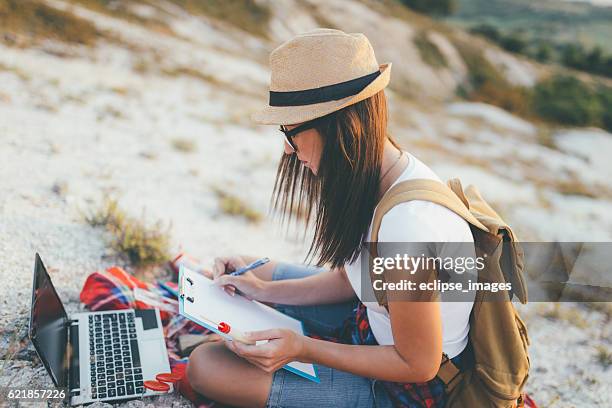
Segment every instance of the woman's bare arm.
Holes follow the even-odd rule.
[[[265,345],[248,345],[237,342],[228,342],[227,347],[267,372],[273,372],[289,362],[295,360],[320,364],[365,377],[388,381],[408,383],[429,381],[434,378],[439,368],[442,352],[441,326],[439,306],[437,302],[397,302],[390,303],[390,314],[394,341],[394,345],[354,345],[337,343],[305,337],[287,329],[275,329],[246,333],[250,340],[269,340]]]
[[[398,302],[389,303],[393,336],[395,344],[390,346],[356,346],[327,342],[306,337],[304,354],[307,361],[324,365],[370,378],[399,382],[422,382],[430,380],[435,376],[439,368],[442,351],[442,338],[439,305],[437,302]]]
[[[232,276],[227,273],[250,263],[257,258],[242,256],[238,257],[216,258],[213,270],[203,272],[208,276],[214,279],[217,284],[224,287],[231,295],[236,289],[249,298],[265,302],[293,305],[311,305],[337,303],[354,299],[355,294],[343,268],[336,268],[320,272],[308,277],[292,279],[272,280],[273,272],[279,263],[271,261],[260,267],[239,276]]]
[[[286,279],[267,282],[261,297],[262,301],[291,305],[311,305],[337,303],[351,300],[355,298],[355,293],[349,281],[343,268],[336,268],[307,277],[296,279]]]

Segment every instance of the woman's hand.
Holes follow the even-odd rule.
[[[250,271],[249,271],[239,276],[234,276],[226,274],[213,279],[215,284],[224,288],[227,293],[233,296],[236,290],[240,291],[241,294],[249,299],[254,300],[266,301],[265,295],[268,282],[258,278],[257,276]]]
[[[215,258],[213,267],[211,271],[207,270],[202,271],[204,275],[211,279],[215,279],[222,275],[227,274],[246,266],[247,262],[243,258],[239,256],[232,256],[228,257],[221,257]]]
[[[268,340],[268,343],[257,345],[248,345],[238,341],[232,341],[226,340],[225,343],[228,349],[266,372],[271,373],[279,369],[290,362],[301,360],[305,346],[305,341],[306,337],[298,334],[288,329],[273,329],[269,330],[258,331],[244,334],[248,339],[253,341]]]
[[[221,257],[215,258],[212,270],[202,270],[204,275],[213,280],[229,294],[233,296],[237,288],[249,299],[263,300],[261,297],[263,288],[266,282],[260,279],[252,273],[248,272],[238,277],[229,277],[228,274],[246,266],[247,262],[240,256],[233,256],[229,257]],[[228,277],[221,280],[217,279],[223,276]],[[231,278],[237,278],[236,280]]]

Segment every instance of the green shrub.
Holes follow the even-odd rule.
[[[554,50],[553,46],[549,43],[542,41],[538,41],[536,45],[533,57],[537,60],[544,63],[548,62],[552,60],[554,54]]]
[[[471,44],[461,41],[455,41],[455,45],[463,59],[468,69],[468,79],[467,84],[460,85],[457,92],[460,96],[469,100],[483,102],[497,106],[528,119],[538,117],[552,123],[574,126],[593,126],[602,127],[607,130],[612,130],[612,88],[599,83],[595,85],[588,85],[574,76],[564,75],[556,75],[538,83],[531,89],[510,84],[496,68],[486,60],[480,49]]]
[[[144,266],[157,265],[170,259],[168,227],[164,227],[160,221],[149,227],[143,220],[131,217],[119,208],[117,201],[113,200],[107,200],[102,207],[86,216],[86,221],[93,227],[103,227],[111,234],[111,248],[121,256],[126,258],[135,266]]]
[[[445,15],[452,14],[456,9],[456,5],[455,0],[399,0],[400,3],[416,11],[423,13],[437,15]]]
[[[496,27],[492,25],[488,24],[479,24],[472,26],[469,30],[472,34],[480,35],[491,40],[495,42],[499,41],[502,35]]]
[[[38,0],[0,0],[0,40],[4,39],[5,42],[12,37],[20,37],[27,38],[27,42],[34,42],[45,39],[51,39],[71,43],[87,45],[91,45],[95,43],[100,34],[94,25],[90,22],[77,16],[70,12],[56,9]]]
[[[437,46],[428,39],[426,31],[420,31],[414,38],[414,43],[418,50],[421,57],[424,62],[431,66],[435,68],[447,67],[448,63],[446,59]]]
[[[606,54],[600,46],[588,47],[580,42],[569,42],[561,43],[534,35],[528,36],[523,30],[517,30],[507,33],[490,24],[476,24],[469,29],[471,33],[482,36],[496,43],[503,48],[508,51],[524,55],[542,62],[554,61],[571,68],[599,75],[612,77],[612,55]]]
[[[572,44],[567,44],[560,47],[561,51],[560,62],[566,66],[587,72],[610,77],[612,76],[612,55],[605,55],[603,51],[598,45],[588,50],[583,44],[577,43]]]
[[[578,126],[586,126],[590,125],[597,126],[601,126],[604,113],[602,102],[602,98],[588,86],[576,78],[571,76],[556,75],[547,80],[540,82],[534,87],[533,100],[533,107],[536,113],[547,120],[567,125]]]
[[[598,94],[602,108],[601,124],[603,128],[609,131],[612,131],[612,88],[603,86],[598,90]]]
[[[523,34],[519,32],[514,32],[505,36],[500,39],[500,45],[508,51],[515,53],[526,53],[528,42],[525,38]]]
[[[474,101],[482,102],[498,106],[513,113],[526,117],[530,117],[530,91],[526,88],[510,84],[503,76],[484,56],[481,49],[477,48],[473,45],[460,42],[455,44],[468,69],[468,83],[458,88],[458,94],[467,99]]]

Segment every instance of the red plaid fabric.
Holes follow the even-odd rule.
[[[446,401],[446,396],[444,383],[437,377],[430,381],[422,383],[409,383],[383,382],[382,383],[389,394],[396,408],[426,408],[443,407]],[[339,339],[340,341],[353,344],[376,345],[378,344],[372,332],[367,316],[367,310],[363,303],[359,302],[356,308],[353,316],[346,321]]]
[[[177,355],[179,335],[189,333],[211,333],[207,330],[178,314],[178,304],[174,295],[168,288],[176,288],[176,284],[169,282],[155,285],[143,282],[118,267],[112,267],[103,272],[95,272],[88,276],[80,295],[80,300],[88,308],[93,311],[103,310],[156,308],[160,309],[168,353],[172,371],[180,374],[184,377],[179,383],[179,391],[199,408],[222,408],[220,404],[205,398],[195,392],[190,386],[185,376],[187,358],[182,359]],[[429,382],[417,384],[406,384],[383,382],[396,407],[424,407],[428,408],[441,407],[445,404],[444,384],[438,378]],[[365,306],[360,302],[353,316],[345,322],[342,329],[336,336],[323,338],[330,341],[352,344],[377,344],[369,325]],[[524,400],[526,408],[538,408],[529,396],[525,395]]]
[[[437,377],[428,382],[422,383],[406,383],[384,382],[383,383],[393,402],[395,407],[404,408],[430,408],[443,407],[446,403],[446,397],[445,386],[442,380]],[[378,344],[371,330],[367,315],[367,309],[360,301],[352,318],[349,318],[345,324],[337,340],[343,342],[354,344],[359,344],[374,345]],[[524,393],[522,397],[523,403],[523,407],[530,408],[537,408],[537,404],[528,394]],[[451,360],[456,364],[460,365],[461,354]]]
[[[137,309],[156,308],[160,310],[168,354],[172,372],[179,374],[184,378],[178,384],[179,392],[199,408],[222,408],[219,403],[205,398],[194,391],[187,380],[185,374],[188,359],[178,357],[178,337],[183,334],[192,333],[207,334],[211,332],[178,314],[178,303],[176,298],[168,288],[176,288],[175,284],[170,282],[155,285],[143,282],[118,267],[111,267],[105,271],[91,273],[83,286],[80,296],[81,301],[91,311],[126,309],[132,308]]]

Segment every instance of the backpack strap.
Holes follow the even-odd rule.
[[[370,239],[370,242],[377,242],[380,225],[385,214],[398,204],[414,200],[430,201],[443,206],[456,213],[469,223],[486,232],[490,231],[469,212],[467,200],[463,194],[459,196],[448,187],[442,183],[434,180],[426,179],[413,179],[400,182],[395,185],[384,194],[375,211]]]
[[[370,239],[371,244],[377,242],[380,225],[385,214],[398,204],[415,200],[429,201],[441,205],[457,214],[469,223],[486,232],[490,232],[469,210],[469,202],[465,196],[458,180],[451,180],[448,187],[440,182],[428,179],[412,179],[396,184],[384,194],[375,211]],[[445,385],[447,393],[450,393],[461,380],[461,371],[444,353],[437,375]],[[375,252],[371,255],[376,256],[376,244],[370,246],[370,251]],[[377,299],[382,305],[386,302],[385,298]]]
[[[442,359],[437,375],[442,381],[445,385],[447,394],[450,394],[461,379],[461,371],[444,352],[442,358]],[[462,351],[465,352],[466,350]]]

